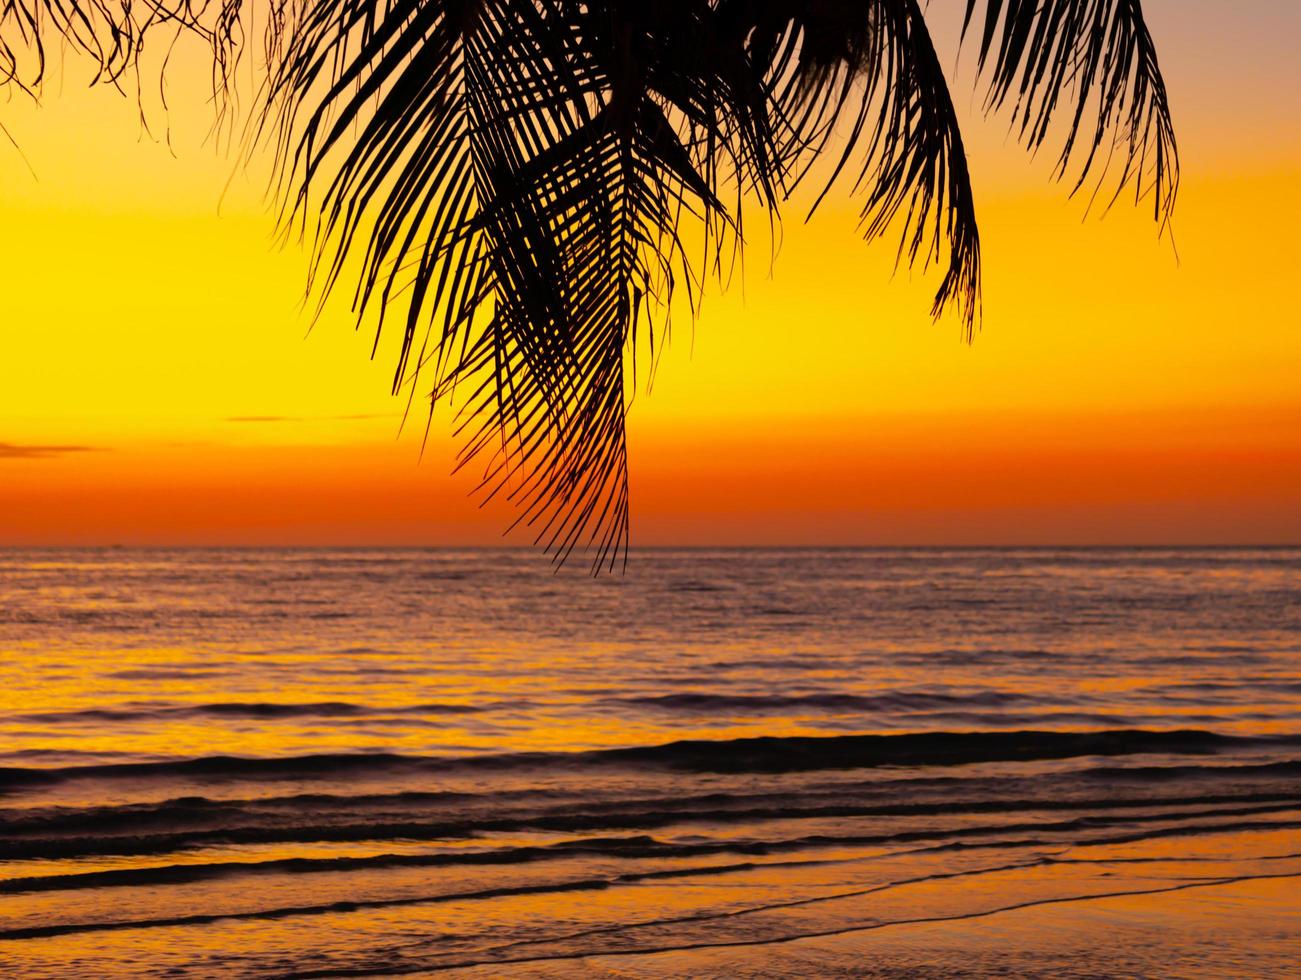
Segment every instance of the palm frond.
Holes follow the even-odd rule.
[[[1060,178],[1076,168],[1074,190],[1078,191],[1093,173],[1103,189],[1110,173],[1115,187],[1108,204],[1130,186],[1137,202],[1150,197],[1156,220],[1164,231],[1172,214],[1178,187],[1178,154],[1165,84],[1159,67],[1155,45],[1143,17],[1141,0],[980,0],[967,0],[963,33],[973,29],[981,6],[979,64],[988,75],[987,107],[995,110],[1011,104],[1015,128],[1027,146],[1036,150],[1047,141],[1065,113],[1065,135],[1055,169]]]
[[[869,241],[902,226],[899,258],[912,264],[946,263],[932,312],[937,318],[950,307],[957,309],[969,339],[978,320],[980,247],[973,194],[959,125],[948,86],[917,0],[880,0],[871,5],[842,5],[840,19],[805,26],[797,9],[791,15],[802,32],[790,78],[779,100],[785,118],[795,120],[792,138],[796,146],[822,150],[839,125],[849,124],[849,134],[831,180],[818,199],[819,204],[855,157],[860,160],[852,191],[862,198],[862,225]],[[807,162],[818,154],[800,153]]]
[[[865,238],[900,233],[899,262],[944,267],[932,312],[956,311],[969,338],[979,318],[980,244],[971,182],[956,112],[919,0],[336,0],[261,0],[266,72],[250,131],[252,142],[272,144],[286,231],[306,237],[314,256],[308,289],[322,299],[350,276],[357,317],[402,321],[394,392],[424,377],[433,404],[455,400],[464,447],[458,465],[480,467],[483,497],[504,496],[556,561],[590,547],[595,569],[613,567],[628,548],[629,503],[625,424],[639,347],[654,358],[668,331],[671,305],[680,288],[694,311],[709,277],[723,279],[744,239],[746,209],[756,206],[773,218],[821,158],[833,164],[812,209],[841,185],[858,203]],[[1064,130],[1058,175],[1074,166],[1152,197],[1163,228],[1177,190],[1177,158],[1164,85],[1137,0],[968,0],[964,33],[980,32],[979,63],[989,80],[988,110],[1010,107],[1015,126],[1032,150]],[[40,84],[45,37],[59,35],[93,56],[106,80],[137,64],[146,36],[163,24],[203,34],[214,47],[216,87],[223,90],[246,52],[245,24],[255,0],[0,0],[0,83]]]
[[[30,94],[38,92],[45,78],[48,64],[48,46],[53,42],[66,43],[77,50],[92,57],[100,66],[99,80],[112,80],[126,67],[132,51],[131,37],[121,5],[102,0],[0,0],[0,87],[12,86]]]

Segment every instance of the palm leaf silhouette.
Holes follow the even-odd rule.
[[[0,81],[35,91],[44,71],[46,45],[57,39],[91,55],[102,79],[115,82],[135,65],[146,38],[162,29],[199,31],[213,43],[219,88],[246,52],[245,22],[264,22],[266,73],[250,135],[274,146],[286,226],[307,234],[313,249],[311,288],[325,297],[344,275],[357,276],[353,304],[358,317],[399,318],[402,336],[393,389],[430,379],[430,405],[459,396],[460,465],[481,465],[484,496],[508,496],[542,545],[561,562],[576,548],[591,549],[594,570],[626,560],[629,518],[625,416],[639,347],[653,358],[669,327],[670,301],[680,287],[694,311],[707,278],[724,276],[743,240],[744,214],[755,207],[773,218],[818,160],[827,161],[817,201],[839,186],[859,202],[865,238],[900,232],[900,260],[943,269],[932,313],[954,310],[970,337],[979,318],[980,246],[969,174],[953,103],[918,0],[659,0],[655,3],[506,0],[0,0]],[[1139,0],[967,0],[963,33],[976,38],[988,111],[1007,110],[1024,144],[1035,151],[1060,133],[1056,172],[1079,190],[1092,174],[1109,203],[1125,189],[1150,202],[1161,228],[1168,222],[1178,183],[1177,156],[1166,93]]]

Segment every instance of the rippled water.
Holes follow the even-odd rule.
[[[34,977],[384,975],[464,969],[490,975],[1004,975],[1273,975],[1301,954],[1294,895],[1301,843],[1301,549],[1154,550],[660,551],[636,553],[628,575],[591,579],[516,551],[0,551],[0,972]]]

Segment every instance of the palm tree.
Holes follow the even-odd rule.
[[[772,219],[802,179],[816,180],[817,199],[842,184],[860,205],[865,238],[901,231],[900,259],[943,267],[932,313],[954,310],[969,337],[979,318],[980,246],[970,180],[954,106],[918,0],[0,0],[0,82],[35,89],[43,72],[45,46],[58,38],[92,55],[103,81],[118,82],[136,68],[145,38],[171,31],[200,31],[213,45],[219,90],[249,51],[245,37],[255,19],[265,24],[265,77],[249,135],[274,147],[286,222],[313,243],[312,288],[323,297],[356,262],[355,313],[399,321],[402,339],[393,390],[424,376],[432,405],[460,391],[457,427],[466,440],[458,465],[482,464],[484,495],[504,494],[558,562],[580,545],[594,552],[594,569],[626,559],[629,512],[624,418],[640,349],[652,358],[667,331],[671,296],[682,288],[693,310],[707,278],[721,277],[743,240],[743,217],[758,208]],[[1149,202],[1162,229],[1170,217],[1179,175],[1165,87],[1138,0],[967,0],[962,34],[976,41],[988,112],[1006,107],[1028,148],[1062,139],[1055,172],[1079,189],[1091,174],[1111,199],[1126,189]]]

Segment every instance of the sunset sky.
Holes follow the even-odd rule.
[[[1301,252],[1301,74],[1294,61],[1301,6],[1289,0],[1147,0],[1178,127],[1184,174],[1172,239],[1158,237],[1149,209],[1119,203],[1102,221],[1050,180],[1051,158],[1033,160],[1005,136],[1006,119],[980,120],[969,51],[950,76],[965,122],[984,245],[984,325],[971,346],[960,341],[958,322],[929,320],[933,277],[892,272],[894,243],[862,244],[850,201],[835,197],[809,226],[792,206],[771,277],[766,242],[749,252],[744,284],[710,296],[695,327],[680,319],[651,393],[640,392],[631,414],[633,544],[1283,543],[1301,541],[1301,321],[1296,293]],[[213,109],[204,99],[207,70],[198,48],[182,50],[168,89],[169,113],[150,103],[151,135],[142,132],[134,99],[83,85],[88,66],[70,61],[36,107],[20,99],[0,106],[0,120],[18,147],[0,136],[0,273],[4,280],[0,362],[0,544],[495,544],[512,515],[506,506],[477,507],[472,472],[448,477],[455,450],[447,413],[437,414],[421,461],[422,414],[398,434],[404,400],[388,394],[395,344],[355,329],[344,303],[334,303],[312,330],[300,307],[306,260],[298,247],[277,248],[265,196],[265,160],[244,171],[207,139]],[[957,0],[936,0],[933,19],[960,12]]]

